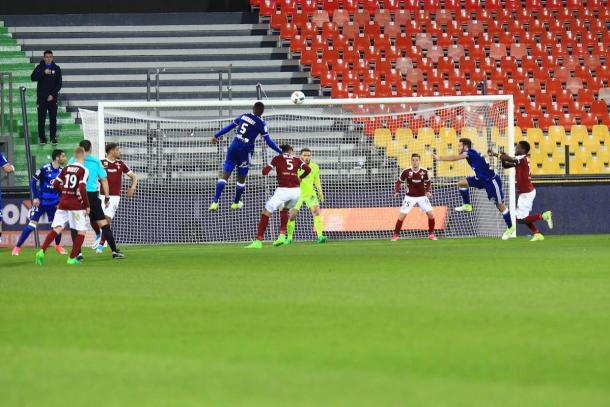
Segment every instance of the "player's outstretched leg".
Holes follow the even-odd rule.
[[[317,239],[317,243],[323,243],[327,242],[328,238],[323,234],[323,230],[324,226],[323,221],[320,215],[314,215],[313,219],[315,231],[316,231]]]
[[[285,243],[286,239],[287,227],[289,215],[288,209],[284,209],[280,211],[280,233],[276,241],[274,241],[273,245],[277,247],[282,245]]]
[[[32,232],[36,230],[37,225],[36,223],[31,221],[29,224],[24,227],[16,245],[11,252],[12,256],[19,256],[21,248],[21,247],[25,242],[31,233]]]
[[[509,209],[502,204],[498,204],[497,206],[502,215],[507,227],[506,231],[502,234],[502,240],[507,240],[516,237],[515,232],[516,232],[515,227],[512,222],[512,221]]]
[[[264,238],[264,234],[268,226],[270,213],[264,210],[262,214],[258,225],[257,234],[257,238],[249,245],[245,247],[247,248],[254,249],[258,249],[262,248],[262,241]]]
[[[39,265],[43,265],[44,262],[46,249],[49,247],[57,235],[59,231],[59,233],[61,233],[61,229],[60,228],[57,232],[55,229],[51,229],[53,230],[50,230],[41,246],[41,248],[36,254],[35,260],[35,264]]]
[[[455,208],[455,211],[462,212],[472,212],[473,208],[470,200],[469,185],[467,179],[461,179],[458,183],[459,192],[463,200],[463,205]]]
[[[546,211],[541,214],[542,218],[547,224],[549,228],[549,229],[553,229],[554,226],[552,216],[552,211]]]
[[[429,212],[427,213],[428,217],[428,233],[429,231],[428,239],[434,241],[438,240],[434,233],[435,229],[435,220],[433,214],[433,212]]]
[[[80,265],[81,263],[77,258],[77,257],[80,252],[85,236],[83,231],[83,233],[79,232],[76,236],[73,245],[69,258],[67,260],[67,264],[74,265]]]
[[[243,203],[241,200],[241,198],[245,190],[245,179],[243,182],[237,181],[236,186],[235,194],[233,202],[231,206],[231,209],[237,210],[243,208]]]
[[[58,233],[55,239],[55,243],[54,248],[59,254],[64,255],[67,253],[65,249],[61,246],[62,233]]]
[[[400,236],[400,232],[402,229],[403,223],[406,216],[406,214],[404,215],[401,213],[398,218],[396,222],[393,235],[391,241],[395,242],[399,240]]]
[[[215,194],[212,203],[210,204],[209,211],[214,211],[218,210],[219,205],[219,201],[223,191],[227,184],[227,179],[221,178],[217,181],[215,192]]]
[[[296,228],[296,219],[292,219],[288,221],[287,226],[287,238],[284,243],[284,244],[289,245],[287,244],[292,244],[293,242],[294,233]]]

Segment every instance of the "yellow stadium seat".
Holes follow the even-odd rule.
[[[410,154],[409,154],[405,152],[401,152],[398,156],[397,158],[399,166],[403,169],[411,166],[411,159]]]
[[[548,137],[559,146],[561,146],[565,145],[566,141],[566,135],[565,130],[563,126],[549,126],[548,131]]]
[[[413,134],[411,129],[407,128],[398,128],[396,131],[396,141],[401,144],[401,145],[406,146],[413,142],[414,140]]]
[[[584,137],[583,142],[583,146],[585,150],[586,151],[590,153],[597,152],[601,150],[601,147],[600,140],[595,137],[592,136],[592,135],[588,135]]]
[[[602,172],[603,164],[602,160],[598,157],[597,156],[590,158],[586,163],[586,170],[588,174],[597,174]]]
[[[424,168],[426,168],[432,170],[433,166],[433,161],[431,153],[427,153],[421,154],[420,152],[420,166]]]
[[[404,149],[398,142],[392,141],[386,146],[386,155],[390,157],[398,157],[401,152],[405,150]]]
[[[514,126],[514,140],[519,141],[523,139],[522,129],[518,126]]]
[[[417,135],[417,148],[412,148],[413,152],[417,152],[421,155],[430,154],[432,150],[436,145],[436,140],[435,136],[434,129],[428,127],[424,127],[419,129]]]
[[[569,168],[570,174],[586,174],[587,172],[586,163],[588,158],[584,152],[578,149],[570,154],[570,159]]]
[[[458,140],[457,135],[455,129],[451,128],[441,128],[439,131],[439,142],[437,148],[439,154],[444,155],[457,154],[457,148]]]
[[[605,140],[607,142],[610,137],[610,133],[609,130],[607,126],[602,124],[600,124],[592,126],[592,131],[593,137],[595,137],[601,140]]]
[[[543,153],[555,153],[557,149],[556,150],[556,145],[554,141],[549,137],[542,137],[541,141],[540,139],[538,143],[542,152]]]
[[[575,151],[583,142],[585,137],[589,136],[588,135],[587,127],[583,125],[572,125],[570,130],[570,134],[566,136],[566,144],[570,146],[570,150]]]
[[[391,140],[392,142],[392,137],[391,132],[389,129],[381,128],[380,129],[376,129],[374,133],[374,145],[378,147],[385,147],[390,144]]]
[[[528,128],[526,132],[526,138],[530,145],[538,143],[540,143],[543,137],[543,134],[542,129],[538,128]]]

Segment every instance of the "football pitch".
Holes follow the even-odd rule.
[[[0,250],[0,405],[89,406],[191,406],[242,405],[281,406],[421,406],[507,406],[608,405],[610,398],[610,236],[548,236],[544,242],[531,243],[524,237],[505,242],[498,239],[404,240],[394,243],[387,241],[331,241],[324,246],[306,242],[274,249],[269,243],[260,251],[244,250],[241,245],[200,245],[125,247],[126,260],[117,261],[85,249],[86,261],[79,267],[65,265],[65,258],[49,249],[45,266],[34,266],[34,250],[24,250],[19,258],[11,258],[7,249]]]

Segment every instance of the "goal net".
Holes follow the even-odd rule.
[[[511,96],[448,97],[365,99],[309,99],[299,106],[287,100],[268,100],[263,118],[268,125],[270,135],[278,144],[289,143],[297,154],[304,146],[313,150],[312,160],[319,165],[324,196],[321,206],[325,233],[331,239],[385,239],[391,237],[404,192],[399,199],[394,196],[395,183],[402,169],[411,166],[411,153],[421,154],[421,166],[431,171],[433,186],[432,197],[438,238],[461,237],[499,237],[506,227],[500,214],[483,190],[470,190],[474,211],[470,213],[456,213],[453,208],[463,203],[456,184],[461,177],[473,175],[466,161],[433,163],[432,154],[457,154],[458,139],[465,136],[472,140],[474,149],[486,155],[488,149],[513,152],[513,109]],[[233,133],[227,134],[218,146],[210,143],[211,136],[241,114],[251,112],[254,101],[224,101],[103,102],[97,112],[80,110],[85,136],[93,142],[99,156],[103,156],[105,143],[119,142],[123,159],[138,175],[140,181],[136,195],[130,199],[124,196],[112,225],[118,242],[130,244],[245,242],[255,238],[257,223],[265,203],[276,188],[275,176],[262,177],[261,169],[275,154],[260,137],[253,156],[241,210],[230,210],[235,191],[234,174],[225,189],[217,213],[208,211]],[[427,235],[427,218],[417,207],[408,214],[403,226],[402,238],[419,238]],[[503,170],[497,160],[488,158],[503,181],[506,201],[514,214],[515,199],[513,170]],[[311,214],[304,205],[298,216],[295,240],[311,240],[314,236]],[[279,214],[273,214],[265,239],[276,239],[279,227]]]

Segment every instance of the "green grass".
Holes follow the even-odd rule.
[[[610,236],[548,236],[545,242],[531,243],[524,238],[506,242],[494,239],[386,241],[330,242],[326,245],[302,244],[251,252],[236,245],[125,247],[126,261],[115,261],[86,250],[86,263],[77,268],[67,268],[64,258],[50,250],[44,268],[34,267],[32,250],[25,250],[19,258],[11,258],[4,248],[0,254],[0,405],[209,406],[216,405],[341,406],[607,406],[610,399]]]

